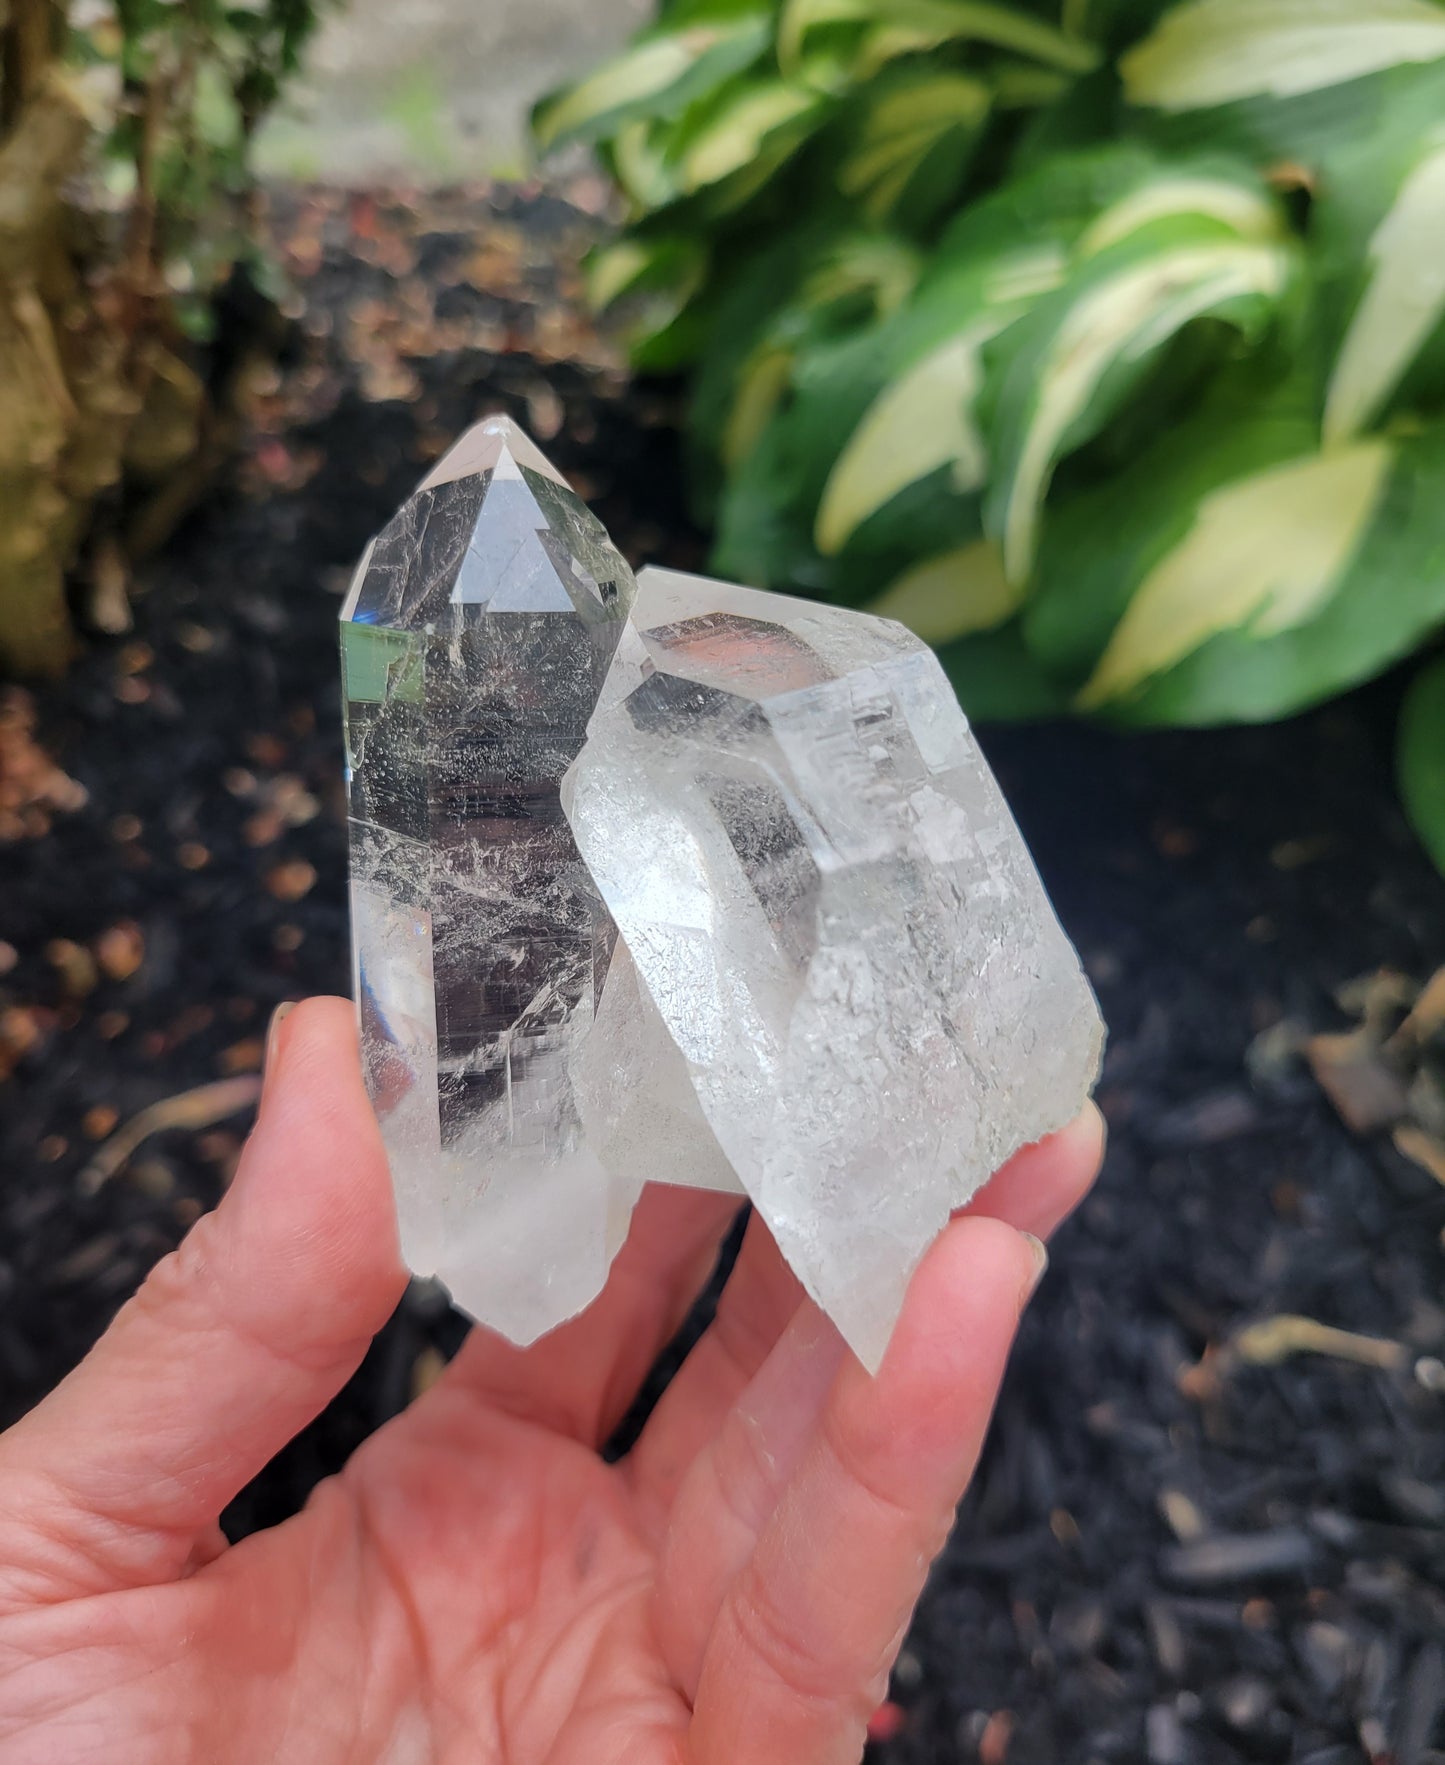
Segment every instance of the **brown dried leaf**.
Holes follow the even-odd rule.
[[[1402,1123],[1395,1128],[1392,1138],[1396,1149],[1445,1187],[1445,1142],[1412,1123]]]
[[[1384,1058],[1379,1040],[1367,1026],[1352,1032],[1317,1035],[1309,1039],[1304,1050],[1313,1074],[1344,1122],[1357,1134],[1368,1133],[1398,1120],[1408,1112],[1407,1086]]]
[[[101,934],[95,941],[95,954],[102,972],[112,981],[122,981],[133,975],[140,967],[144,959],[145,949],[144,933],[134,921],[122,921]]]

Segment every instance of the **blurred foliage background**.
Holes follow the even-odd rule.
[[[539,144],[595,144],[626,197],[630,224],[591,264],[593,299],[627,315],[638,367],[690,375],[690,440],[699,513],[713,525],[718,572],[896,615],[936,646],[975,718],[1085,712],[1128,723],[1189,725],[1280,718],[1431,647],[1445,625],[1445,7],[1429,0],[671,0],[622,55],[537,107]],[[1400,778],[1415,825],[1445,867],[1445,661],[1421,668],[1401,720]]]
[[[62,0],[0,0],[0,660],[21,671],[55,671],[73,644],[66,574],[80,566],[89,617],[104,630],[125,629],[127,560],[163,538],[228,452],[238,386],[269,310],[254,278],[246,169],[251,137],[315,23],[313,0],[119,0],[114,6]]]

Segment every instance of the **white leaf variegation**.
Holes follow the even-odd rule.
[[[1151,36],[1121,59],[1126,96],[1132,104],[1177,112],[1210,107],[1254,97],[1288,97],[1336,85],[1401,64],[1430,62],[1445,57],[1445,10],[1431,0],[1187,0],[1166,15]]]
[[[1234,240],[1166,245],[1085,284],[1063,313],[1053,335],[1032,368],[1025,418],[1005,455],[997,461],[990,525],[1000,539],[1007,571],[1013,580],[1026,579],[1033,565],[1040,512],[1056,463],[1112,372],[1139,364],[1190,322],[1250,296],[1277,298],[1287,285],[1292,259],[1287,246]]]
[[[946,466],[951,466],[953,489],[965,494],[983,489],[989,470],[988,450],[974,410],[984,382],[982,348],[1041,295],[1059,286],[1067,270],[1067,257],[1060,246],[1042,243],[1006,252],[973,269],[947,300],[948,317],[958,316],[940,343],[935,327],[932,344],[903,357],[902,371],[871,403],[832,468],[816,513],[815,542],[825,556],[839,552],[859,526],[904,489]],[[945,283],[931,291],[934,303],[949,285]]]
[[[837,167],[837,183],[844,195],[859,203],[872,220],[884,221],[926,157],[941,140],[952,134],[973,135],[983,125],[991,106],[990,89],[982,82],[962,73],[941,72],[886,93],[870,107],[858,142]]]
[[[1243,630],[1264,639],[1303,625],[1329,601],[1355,559],[1379,509],[1396,453],[1390,442],[1377,438],[1285,463],[1222,486],[1201,500],[1188,533],[1147,573],[1077,701],[1082,708],[1096,708],[1122,698],[1176,664],[1220,632]]]
[[[1253,179],[1181,175],[1152,177],[1106,208],[1081,236],[1075,249],[1080,258],[1093,257],[1116,245],[1148,225],[1173,217],[1214,219],[1241,239],[1272,240],[1280,235],[1278,202]]]
[[[592,140],[637,114],[674,114],[702,76],[720,78],[748,64],[766,45],[768,30],[767,15],[760,11],[646,36],[586,78],[539,105],[532,121],[539,145],[545,149],[569,139]]]
[[[1082,74],[1098,64],[1099,52],[1092,43],[1027,15],[1016,7],[993,0],[787,0],[778,28],[778,64],[789,72],[800,70],[805,62],[808,36],[817,27],[856,21],[877,27],[863,39],[876,50],[866,57],[868,72],[876,69],[880,59],[876,53],[879,32],[892,33],[900,53],[949,40],[970,40],[1017,53],[1064,72]]]
[[[980,356],[982,345],[1007,321],[1003,315],[988,315],[925,356],[875,400],[830,474],[818,512],[816,542],[825,556],[839,551],[859,525],[905,488],[946,465],[953,465],[955,487],[965,491],[979,489],[987,474],[987,452],[972,410],[983,380]]]
[[[1368,280],[1349,327],[1329,384],[1324,420],[1326,441],[1343,440],[1367,427],[1378,414],[1445,315],[1445,138],[1442,134],[1406,177],[1394,204],[1368,244]]]
[[[1017,611],[1023,598],[1021,589],[1007,580],[996,545],[986,538],[925,560],[903,574],[869,605],[868,612],[901,622],[924,641],[936,647],[972,633],[995,629]]]
[[[802,141],[804,119],[818,111],[819,97],[807,88],[781,80],[769,80],[743,91],[687,143],[680,160],[679,179],[681,190],[691,193],[751,168],[762,180]]]
[[[664,36],[640,43],[565,93],[557,103],[543,108],[535,124],[541,146],[546,147],[593,122],[662,92],[679,80],[694,64],[700,49],[680,36]]]

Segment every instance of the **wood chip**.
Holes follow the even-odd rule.
[[[1167,1580],[1181,1586],[1214,1587],[1242,1581],[1249,1582],[1266,1577],[1291,1577],[1307,1573],[1315,1563],[1317,1549],[1309,1534],[1298,1528],[1285,1527],[1244,1535],[1221,1535],[1192,1544],[1173,1547],[1160,1554],[1160,1569]]]
[[[108,929],[96,939],[94,947],[96,958],[103,973],[112,981],[123,981],[133,975],[140,967],[144,959],[145,941],[143,931],[132,921],[123,921]]]
[[[1171,1488],[1160,1489],[1158,1500],[1160,1512],[1180,1543],[1192,1542],[1202,1537],[1207,1529],[1205,1518],[1196,1504],[1182,1491]]]

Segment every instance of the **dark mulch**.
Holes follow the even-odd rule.
[[[1338,1027],[1337,986],[1385,963],[1421,978],[1445,960],[1445,892],[1403,825],[1390,784],[1388,684],[1278,729],[1128,737],[1064,727],[989,732],[986,743],[1096,984],[1113,1034],[1101,1096],[1113,1137],[1100,1190],[1057,1242],[1053,1270],[1027,1324],[984,1464],[899,1664],[884,1758],[896,1765],[960,1761],[1394,1761],[1445,1759],[1444,1190],[1381,1139],[1352,1138],[1296,1061],[1245,1057],[1274,1024]],[[424,209],[322,195],[278,206],[277,229],[305,291],[295,361],[262,402],[245,472],[146,570],[133,638],[96,646],[63,685],[38,693],[41,737],[90,798],[5,849],[0,934],[19,957],[0,983],[0,1043],[15,1067],[0,1094],[0,1423],[19,1415],[82,1353],[147,1267],[217,1195],[239,1147],[244,1117],[159,1136],[93,1195],[80,1174],[114,1121],[189,1087],[256,1069],[267,1013],[281,998],[348,987],[334,621],[347,566],[443,442],[481,411],[502,406],[542,434],[633,557],[696,566],[701,548],[684,515],[666,395],[631,389],[576,312],[575,261],[599,203],[585,184],[572,203],[540,192],[472,193]],[[233,1507],[234,1532],[278,1519],[408,1396],[422,1349],[455,1347],[459,1321],[417,1299],[402,1308],[347,1391]],[[1303,1355],[1269,1368],[1200,1359],[1245,1324],[1286,1311],[1403,1345],[1393,1371]],[[83,956],[109,932],[100,971]]]

